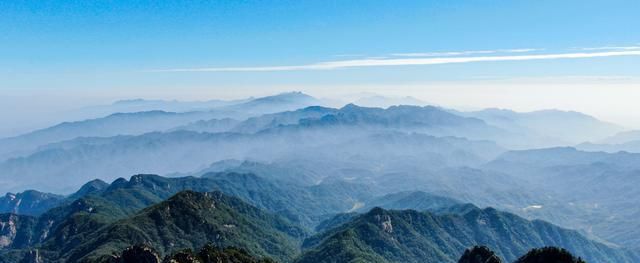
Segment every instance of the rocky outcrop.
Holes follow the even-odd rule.
[[[54,207],[60,204],[65,197],[48,193],[44,193],[32,190],[28,190],[23,192],[15,194],[13,193],[7,193],[4,197],[0,197],[0,213],[8,213],[37,216]]]
[[[24,258],[19,262],[22,263],[43,263],[44,261],[39,252],[37,249],[33,249],[26,252]]]
[[[17,234],[17,215],[10,214],[4,219],[0,220],[0,248],[6,248],[11,246]]]
[[[502,260],[492,251],[488,248],[484,246],[476,246],[470,249],[466,249],[464,253],[458,262],[459,263],[502,263]]]
[[[34,229],[37,222],[36,218],[29,216],[10,214],[0,214],[0,249],[20,249],[29,247],[32,243],[34,239]]]

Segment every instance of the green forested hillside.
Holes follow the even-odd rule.
[[[498,255],[510,262],[533,248],[547,246],[563,247],[592,262],[637,262],[638,258],[630,252],[613,249],[604,245],[588,240],[575,231],[567,230],[542,221],[529,221],[511,214],[498,211],[492,208],[482,209],[468,207],[455,214],[436,214],[411,210],[397,211],[376,208],[339,227],[313,237],[305,241],[305,248],[310,249],[299,258],[297,262],[359,262],[374,258],[385,259],[379,262],[455,262],[465,248],[478,244],[493,247]]]
[[[7,214],[0,216],[0,262],[15,262],[21,259],[41,258],[41,262],[70,262],[102,260],[109,258],[130,246],[144,244],[156,250],[159,258],[179,253],[185,249],[197,249],[208,244],[217,248],[238,247],[257,259],[268,258],[284,262],[455,262],[467,248],[476,245],[484,245],[493,249],[498,257],[510,262],[517,259],[531,249],[548,246],[562,247],[590,262],[616,263],[637,262],[639,256],[625,250],[608,246],[588,239],[575,231],[564,229],[542,221],[531,221],[491,208],[482,209],[470,204],[460,204],[455,200],[421,192],[406,192],[368,199],[366,187],[335,181],[312,186],[297,186],[266,179],[250,174],[228,173],[210,173],[201,178],[193,177],[168,178],[155,175],[135,175],[129,180],[119,179],[107,186],[99,183],[73,201],[69,200],[37,217]],[[361,200],[367,205],[377,204],[398,209],[417,208],[425,211],[372,209],[364,214],[353,212],[330,217],[340,211],[348,211]],[[314,226],[317,235],[309,237]]]
[[[114,253],[123,249],[128,246],[138,244],[149,244],[162,255],[167,255],[177,250],[186,248],[195,249],[211,243],[219,247],[233,246],[243,248],[256,255],[271,257],[285,261],[290,260],[299,253],[299,244],[305,236],[304,230],[289,223],[277,216],[266,213],[245,203],[237,198],[227,196],[219,192],[203,193],[185,191],[179,193],[167,200],[143,210],[131,217],[112,223],[94,233],[80,244],[61,256],[65,259],[71,261],[84,260]]]

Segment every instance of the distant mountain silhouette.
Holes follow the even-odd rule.
[[[156,109],[146,109],[135,112],[119,112],[111,113],[107,116],[79,121],[61,123],[51,127],[38,130],[22,135],[4,139],[0,139],[0,160],[18,156],[23,156],[31,153],[39,147],[48,144],[83,137],[107,137],[121,135],[138,135],[151,132],[165,131],[185,125],[192,125],[200,121],[209,121],[213,119],[245,119],[253,116],[290,110],[316,105],[320,105],[321,102],[314,98],[305,94],[297,92],[292,92],[227,104],[222,103],[217,108],[180,112],[172,112]],[[134,100],[117,103],[119,105],[125,105],[145,103],[145,101]]]

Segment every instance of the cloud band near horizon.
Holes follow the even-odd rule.
[[[151,70],[148,72],[265,72],[288,71],[329,70],[349,68],[370,67],[399,66],[433,65],[446,64],[484,62],[513,61],[543,60],[566,59],[592,58],[605,57],[628,56],[640,56],[640,50],[631,49],[631,50],[596,52],[583,52],[544,54],[516,55],[481,56],[445,57],[424,57],[402,58],[367,59],[342,60],[321,62],[301,65],[275,66],[243,67],[220,67],[198,68],[187,68],[167,69]]]

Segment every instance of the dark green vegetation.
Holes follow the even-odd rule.
[[[212,243],[219,247],[236,246],[246,249],[255,255],[272,257],[284,261],[291,261],[295,255],[299,254],[299,247],[306,234],[305,230],[276,215],[269,214],[244,202],[237,198],[224,195],[220,192],[204,193],[184,191],[164,201],[137,212],[125,204],[137,205],[148,200],[153,196],[144,196],[144,192],[133,190],[122,190],[110,196],[121,198],[116,200],[105,201],[105,196],[87,196],[68,205],[48,211],[37,221],[31,218],[12,216],[19,233],[29,233],[33,235],[25,239],[24,234],[14,236],[12,241],[14,245],[11,249],[37,247],[46,261],[74,262],[95,260],[103,255],[109,255],[121,250],[128,246],[140,243],[150,243],[160,254],[165,255],[180,249],[201,247],[208,243]],[[17,250],[5,250],[4,259],[16,257]],[[2,239],[12,237],[8,235]],[[43,226],[43,222],[49,223]]]
[[[582,259],[574,257],[570,252],[564,249],[555,247],[546,247],[542,248],[536,248],[531,250],[524,255],[517,259],[514,263],[586,263]],[[485,246],[474,246],[473,248],[465,250],[463,256],[459,259],[458,263],[501,263],[503,262],[495,253]]]
[[[202,178],[193,177],[167,178],[154,175],[136,175],[129,180],[119,179],[106,187],[99,181],[89,182],[73,195],[77,200],[67,201],[37,217],[7,214],[0,217],[3,223],[0,240],[4,245],[0,262],[13,262],[34,257],[53,262],[71,262],[104,260],[135,244],[147,244],[161,258],[171,255],[184,256],[185,249],[195,250],[208,244],[218,248],[236,247],[256,258],[270,258],[283,262],[443,262],[454,262],[466,247],[481,243],[496,249],[496,254],[509,260],[514,260],[531,248],[549,246],[563,247],[593,262],[636,262],[637,256],[624,250],[612,248],[585,238],[575,231],[566,230],[541,221],[531,221],[493,209],[480,209],[472,205],[461,205],[458,201],[421,192],[408,192],[373,198],[364,194],[367,190],[339,181],[330,182],[330,187],[322,185],[303,187],[265,179],[251,174],[223,173],[208,173]],[[372,209],[364,214],[352,213],[329,216],[352,208],[356,203],[381,205],[391,208],[417,208],[425,211]],[[309,237],[315,227],[316,235]],[[346,199],[354,202],[344,204]]]
[[[128,180],[120,179],[105,188],[100,182],[94,181],[88,183],[72,196],[81,198],[60,207],[52,209],[38,218],[23,216],[13,216],[15,223],[19,217],[21,222],[26,221],[25,226],[17,227],[18,235],[8,234],[4,236],[6,248],[23,248],[37,246],[49,251],[60,251],[59,257],[74,257],[81,244],[85,244],[101,229],[121,219],[134,216],[139,210],[162,201],[180,191],[190,189],[204,192],[218,190],[238,196],[259,207],[283,215],[282,222],[294,222],[298,225],[312,225],[326,214],[331,214],[348,209],[354,205],[348,200],[355,200],[367,190],[346,184],[335,183],[310,187],[302,187],[269,181],[251,174],[221,173],[217,174],[208,174],[202,178],[189,177],[177,178],[166,178],[154,175],[137,175]],[[296,254],[298,245],[294,245],[292,250],[286,253],[279,253],[275,258]],[[300,236],[305,232],[299,227],[294,227]],[[199,246],[210,240],[204,238],[200,241]],[[28,235],[34,238],[22,239],[22,235]]]
[[[502,263],[502,261],[495,253],[485,246],[475,246],[470,249],[466,249],[462,257],[458,261],[458,263]]]
[[[81,243],[71,248],[61,257],[71,262],[93,259],[105,254],[110,254],[115,251],[119,251],[132,244],[147,243],[157,250],[160,255],[167,255],[178,249],[188,248],[193,249],[201,247],[208,243],[212,243],[218,247],[243,247],[255,255],[272,257],[284,261],[291,261],[299,252],[299,244],[305,236],[304,230],[289,223],[277,216],[266,213],[235,198],[226,196],[219,192],[202,193],[183,191],[167,200],[147,208],[124,220],[119,220],[95,232]]]
[[[577,258],[567,251],[567,250],[554,247],[544,247],[546,248],[534,249],[532,250],[525,255],[521,257],[513,263],[586,263],[581,258]]]
[[[245,250],[232,247],[221,248],[208,244],[196,252],[190,249],[181,250],[165,257],[162,261],[157,251],[146,245],[135,245],[124,249],[120,255],[103,256],[95,261],[105,263],[192,263],[218,263],[222,262],[229,263],[276,263],[272,259],[255,257]]]
[[[316,106],[299,109],[293,107],[318,103],[314,99],[298,92],[236,102],[202,102],[218,109],[176,113],[156,111],[113,114],[104,118],[63,124],[16,138],[0,141],[0,145],[18,146],[0,150],[0,188],[19,192],[27,188],[70,194],[65,196],[26,191],[0,198],[0,233],[0,262],[68,262],[124,259],[131,255],[138,261],[169,259],[180,261],[204,260],[196,250],[204,246],[221,260],[261,260],[267,258],[285,262],[454,262],[463,254],[467,260],[504,258],[510,263],[534,247],[559,246],[591,262],[639,262],[637,254],[628,251],[638,245],[638,177],[640,154],[627,153],[591,153],[568,148],[511,151],[523,147],[553,145],[560,141],[573,140],[574,132],[589,129],[579,138],[594,138],[617,128],[583,114],[551,111],[526,114],[494,110],[466,114],[435,107],[396,106],[386,109],[362,107],[350,104],[338,109]],[[168,175],[164,177],[144,174],[125,179],[116,177],[143,171]],[[148,101],[129,101],[120,106],[151,107]],[[463,253],[468,246],[482,245],[496,249],[494,255],[480,247]],[[94,180],[81,186],[90,177],[109,181]]]
[[[372,260],[378,262],[454,262],[465,248],[478,244],[483,244],[496,249],[497,255],[511,261],[533,248],[547,246],[563,247],[593,262],[634,262],[639,259],[632,253],[611,248],[588,239],[574,231],[563,229],[542,221],[529,221],[511,214],[498,211],[490,208],[482,209],[468,205],[463,205],[451,209],[449,213],[433,213],[410,210],[398,211],[375,208],[343,225],[327,231],[306,240],[304,246],[307,250],[297,262],[367,262]]]
[[[199,175],[209,172],[224,172],[253,173],[282,188],[303,188],[300,201],[265,199],[236,191],[232,193],[261,208],[280,213],[287,218],[311,229],[330,214],[368,209],[379,204],[361,203],[366,198],[409,191],[423,191],[486,207],[491,206],[527,217],[543,219],[565,227],[579,230],[616,245],[637,246],[638,227],[634,216],[637,193],[624,182],[636,179],[634,167],[596,170],[586,166],[569,169],[555,180],[560,187],[551,192],[548,186],[530,183],[528,174],[507,166],[495,167],[486,164],[505,151],[503,139],[529,142],[506,128],[501,130],[480,119],[461,116],[436,107],[401,106],[382,109],[348,105],[338,109],[314,106],[292,111],[258,115],[244,120],[221,122],[234,126],[223,132],[203,130],[193,126],[206,125],[199,122],[218,123],[211,113],[189,114],[147,113],[116,115],[104,119],[59,126],[109,126],[124,135],[108,137],[81,137],[39,146],[35,152],[0,161],[0,181],[3,188],[21,190],[26,187],[65,193],[69,193],[86,180],[96,178],[112,181],[118,176],[147,171],[164,174]],[[564,179],[583,174],[584,169],[591,169],[593,176],[582,182],[579,190],[603,186],[596,199],[604,201],[594,208],[596,203],[566,191],[558,191],[574,185]],[[146,119],[140,124],[157,123],[127,134],[118,128],[120,121],[136,122],[139,118]],[[293,100],[301,94],[263,99],[257,104]],[[68,133],[74,136],[110,135],[88,132],[87,134]],[[189,115],[189,125],[180,120],[175,116]],[[624,193],[624,198],[606,195],[612,192]],[[604,184],[596,184],[599,175],[606,179]],[[273,210],[274,202],[280,202],[277,207],[288,211]],[[509,113],[508,119],[518,118],[518,113]],[[230,159],[240,160],[226,167],[222,163],[233,163]],[[558,155],[558,161],[572,158]],[[622,155],[611,155],[613,159],[626,157]],[[333,196],[323,194],[329,192],[341,194]],[[549,173],[535,171],[537,176]],[[165,130],[173,122],[176,126]],[[545,177],[544,182],[555,182]],[[594,121],[578,118],[589,123]]]
[[[35,217],[22,215],[8,214],[0,214],[0,249],[20,249],[29,247],[34,236],[32,230],[37,223],[37,219]]]

